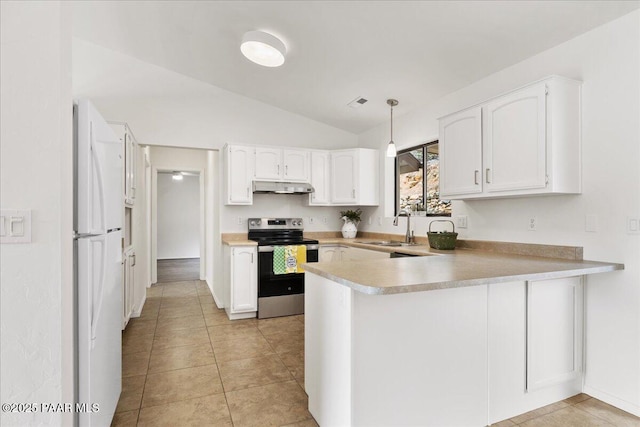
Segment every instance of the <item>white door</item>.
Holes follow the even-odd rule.
[[[332,203],[346,204],[351,203],[357,203],[357,192],[358,156],[355,150],[335,152],[331,154],[331,199]]]
[[[440,171],[440,193],[441,197],[478,193],[482,192],[482,135],[481,108],[477,107],[448,116],[440,120],[439,127]]]
[[[257,251],[255,247],[237,247],[232,249],[232,254],[231,258],[232,268],[231,286],[232,290],[231,295],[231,308],[234,313],[238,312],[257,311]]]
[[[282,158],[282,149],[274,148],[255,148],[255,179],[281,179],[283,175]]]
[[[228,188],[228,203],[233,204],[252,204],[252,199],[251,184],[253,173],[253,147],[231,146],[228,149],[228,168],[227,172]]]
[[[78,101],[76,113],[77,127],[77,206],[75,230],[78,234],[102,234],[110,230],[122,228],[123,220],[123,212],[122,208],[123,198],[123,147],[122,143],[111,128],[87,99]]]
[[[309,195],[309,205],[326,205],[331,202],[330,191],[330,154],[327,152],[314,152],[311,153],[311,165],[310,170],[311,174],[310,181],[315,191]]]
[[[484,180],[487,192],[494,192],[541,188],[546,187],[546,85],[543,83],[514,92],[488,103],[485,107],[485,135]]]
[[[309,151],[301,150],[294,150],[284,149],[283,152],[284,174],[283,176],[286,181],[302,181],[306,182],[309,181]]]
[[[121,391],[121,328],[123,303],[122,298],[122,272],[121,231],[78,239],[77,251],[78,339],[78,403],[84,405],[99,404],[98,412],[81,411],[79,415],[79,424],[83,426],[107,426],[111,423]]]

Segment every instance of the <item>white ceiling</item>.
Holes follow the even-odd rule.
[[[329,1],[79,1],[73,3],[73,30],[74,36],[231,91],[354,133],[362,132],[388,120],[387,97],[401,101],[394,113],[400,115],[491,74],[638,8],[638,1]],[[287,60],[281,68],[265,68],[251,63],[242,56],[239,46],[243,33],[252,30],[265,30],[281,38],[288,49]],[[359,109],[351,109],[346,104],[360,95],[370,101]]]

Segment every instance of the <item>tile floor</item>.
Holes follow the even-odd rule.
[[[224,311],[217,309],[205,283],[200,281],[186,281],[155,285],[149,289],[147,299],[141,317],[131,320],[123,334],[123,388],[112,426],[317,426],[307,408],[307,397],[304,391],[304,316],[298,316],[262,320],[254,319],[229,321]]]
[[[112,426],[294,426],[307,427],[318,426],[307,410],[307,397],[304,390],[304,315],[270,319],[229,321],[224,311],[217,309],[205,283],[199,280],[155,285],[149,289],[146,303],[140,318],[132,319],[123,334],[123,389]],[[498,423],[493,426],[560,427],[612,426],[621,427],[640,427],[640,419],[589,396],[582,394]]]

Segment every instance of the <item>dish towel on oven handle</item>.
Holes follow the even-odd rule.
[[[275,275],[295,273],[303,273],[304,271],[300,265],[306,262],[306,245],[289,245],[287,246],[275,246],[273,254],[273,271]]]

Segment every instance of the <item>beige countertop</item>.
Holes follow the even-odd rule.
[[[366,244],[367,239],[321,239],[321,244],[336,244],[388,252],[404,252],[422,256],[416,257],[340,262],[309,263],[304,265],[306,271],[316,274],[366,294],[392,294],[481,285],[501,282],[550,279],[622,270],[625,266],[622,264],[498,253],[467,249],[458,249],[450,251],[441,251],[430,249],[428,245],[419,245],[407,247],[383,247]]]

